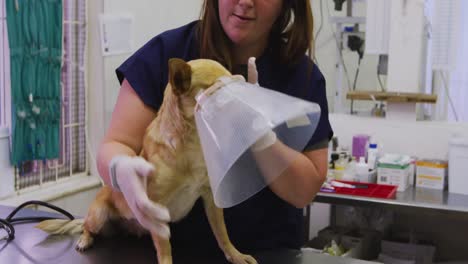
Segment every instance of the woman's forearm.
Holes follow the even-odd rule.
[[[284,200],[298,208],[302,208],[309,204],[314,198],[316,194],[320,189],[326,177],[326,159],[324,161],[325,164],[316,164],[322,159],[312,160],[306,155],[296,151],[288,147],[279,141],[268,148],[260,152],[254,154],[260,169],[266,178],[271,180],[269,185],[272,191]],[[326,149],[324,150],[318,150],[319,155],[323,155],[326,157]]]
[[[106,185],[110,186],[111,184],[109,173],[109,165],[112,158],[117,155],[124,155],[135,156],[136,154],[134,150],[128,146],[124,144],[120,143],[116,141],[104,141],[101,146],[97,158],[97,168],[100,176]]]

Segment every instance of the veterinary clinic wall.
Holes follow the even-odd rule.
[[[199,16],[202,0],[174,0],[170,1],[162,0],[140,0],[136,1],[116,0],[104,0],[104,14],[128,14],[134,17],[133,34],[133,39],[134,49],[137,49],[156,35],[170,29],[181,26],[198,18]],[[109,122],[111,113],[115,104],[120,87],[115,75],[115,70],[130,54],[104,57],[105,106],[106,126]]]
[[[387,75],[381,75],[382,85],[392,91],[398,91],[434,93],[438,95],[438,103],[433,105],[418,105],[418,118],[441,121],[450,120],[456,120],[467,121],[468,111],[461,98],[466,97],[466,66],[466,45],[468,37],[464,29],[467,20],[468,4],[463,0],[445,1],[411,1],[398,0],[386,2],[392,6],[390,13],[391,19],[389,48],[390,55],[388,69],[390,76],[387,83]],[[351,0],[344,2],[343,11],[338,12],[334,10],[334,1],[318,0],[312,2],[315,20],[316,42],[316,54],[317,62],[327,81],[327,90],[330,112],[339,111],[349,113],[351,101],[343,98],[338,109],[335,104],[335,91],[340,90],[344,94],[353,87],[358,61],[358,55],[344,46],[342,56],[338,53],[335,37],[339,35],[335,25],[328,20],[332,17],[345,17],[348,3],[353,2],[353,17],[366,17],[367,1],[359,0]],[[356,83],[356,90],[381,90],[377,75],[378,56],[364,53]],[[374,104],[370,101],[354,101],[354,111],[368,114]],[[338,85],[338,63],[341,56],[346,68],[343,76],[342,85]],[[429,35],[432,49],[425,51],[425,39]],[[452,62],[457,65],[445,66],[444,61]],[[360,25],[359,32],[365,31],[365,25]],[[441,73],[445,74],[446,84],[441,79]],[[433,85],[425,85],[430,82],[433,77]],[[426,58],[426,52],[433,57]],[[426,30],[431,30],[431,34],[426,34]],[[436,5],[432,11],[432,4]],[[345,26],[354,26],[349,23]]]
[[[315,47],[315,53],[316,61],[327,82],[327,96],[330,112],[334,112],[337,71],[337,62],[341,60],[337,51],[337,45],[336,38],[338,35],[336,25],[329,21],[331,17],[342,17],[346,16],[347,2],[344,3],[342,11],[334,11],[334,1],[328,0],[317,0],[311,1],[314,18],[314,28],[316,40]],[[359,73],[356,83],[356,90],[379,90],[380,88],[377,77],[377,73],[378,55],[373,55],[365,54],[361,62]],[[342,59],[346,67],[347,74],[343,77],[342,91],[347,91],[352,88],[358,64],[358,54],[348,48],[344,48],[342,52]],[[367,8],[366,1],[359,1],[353,0],[353,16],[358,17],[365,17]],[[371,103],[364,101],[356,101],[354,105],[354,110],[365,109],[370,109]],[[349,111],[350,100],[344,100],[344,109]],[[365,31],[364,23],[358,30]],[[385,78],[383,75],[382,80],[385,84]]]

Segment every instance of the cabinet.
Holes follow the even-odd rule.
[[[396,214],[395,221],[398,227],[417,232],[421,232],[430,237],[437,247],[436,257],[436,261],[463,260],[468,260],[468,253],[466,249],[468,227],[468,195],[454,194],[445,191],[417,188],[410,186],[405,192],[398,192],[395,199],[383,199],[319,192],[313,202],[332,204],[331,223],[332,227],[344,218],[343,212],[339,212],[340,205],[372,208],[390,210]],[[307,218],[313,217],[307,209]]]

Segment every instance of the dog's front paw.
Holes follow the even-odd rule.
[[[80,237],[76,244],[75,249],[78,251],[82,252],[89,248],[93,243],[93,237],[88,234],[83,233]]]
[[[226,254],[226,259],[230,262],[234,264],[257,264],[257,262],[253,257],[249,255],[243,254],[236,249],[234,249],[230,252]]]

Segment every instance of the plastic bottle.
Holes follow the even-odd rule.
[[[342,153],[339,155],[339,159],[335,162],[335,178],[339,180],[343,177],[345,169],[348,163],[348,162],[344,153]]]
[[[370,143],[367,150],[367,164],[368,162],[369,169],[373,170],[376,168],[378,155],[378,147],[376,143]]]
[[[369,167],[367,163],[365,161],[365,157],[360,157],[359,163],[357,163],[355,168],[357,181],[362,182],[369,182]]]
[[[349,181],[357,181],[356,176],[356,161],[354,157],[352,157],[351,161],[346,165],[342,178],[342,180]]]

